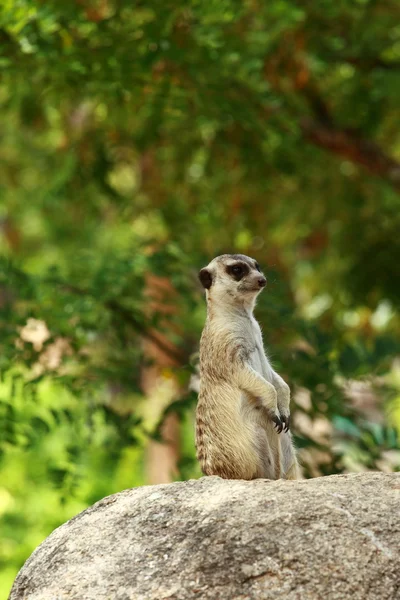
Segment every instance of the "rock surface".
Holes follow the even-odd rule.
[[[357,600],[400,599],[400,474],[364,473],[296,481],[227,481],[216,477],[128,490],[104,499],[55,530],[36,550],[22,568],[11,591],[10,600],[184,600],[195,599],[230,600],[276,599],[295,600],[346,599]]]

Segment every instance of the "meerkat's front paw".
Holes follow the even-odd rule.
[[[277,432],[277,433],[281,433],[284,428],[284,424],[281,419],[280,415],[277,414],[273,412],[271,412],[270,415],[270,417],[273,423]]]
[[[286,432],[288,432],[290,428],[290,415],[285,416],[285,415],[280,414],[280,419],[283,425],[283,430]]]
[[[290,388],[286,385],[277,390],[277,403],[279,414],[280,420],[282,421],[285,432],[288,432],[290,427]]]
[[[288,432],[290,427],[290,411],[288,407],[286,406],[282,406],[278,400],[278,405],[279,417],[283,425],[284,432]]]

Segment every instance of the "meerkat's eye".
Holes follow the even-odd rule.
[[[235,265],[231,267],[231,270],[234,275],[241,275],[243,272],[243,267],[239,265]]]
[[[232,276],[236,281],[240,281],[243,277],[249,273],[249,269],[247,265],[238,263],[233,265],[228,266],[226,270],[228,274]]]
[[[256,261],[255,266],[255,267],[261,274],[261,269],[258,263]]]

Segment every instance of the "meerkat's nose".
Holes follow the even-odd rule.
[[[265,277],[263,277],[258,279],[258,283],[261,288],[266,286],[267,281]]]

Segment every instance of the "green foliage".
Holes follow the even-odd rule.
[[[255,256],[268,275],[269,287],[260,297],[258,315],[274,363],[294,390],[294,434],[307,476],[362,469],[399,470],[400,399],[399,352],[400,185],[398,101],[400,90],[400,8],[397,2],[334,0],[298,3],[287,0],[224,0],[201,3],[197,0],[130,2],[126,0],[5,0],[0,9],[0,130],[0,530],[0,588],[6,590],[24,559],[53,528],[103,495],[146,482],[144,451],[150,437],[160,437],[164,415],[177,412],[180,425],[180,473],[183,478],[199,475],[193,448],[194,392],[188,391],[190,377],[196,373],[196,354],[205,312],[203,295],[196,278],[197,270],[220,252],[239,251]],[[181,388],[181,396],[148,419],[142,374],[154,360],[146,349],[150,342],[174,362],[167,372]],[[157,304],[149,299],[149,280],[156,276],[171,281],[170,295]],[[153,432],[150,422],[161,422]]]

